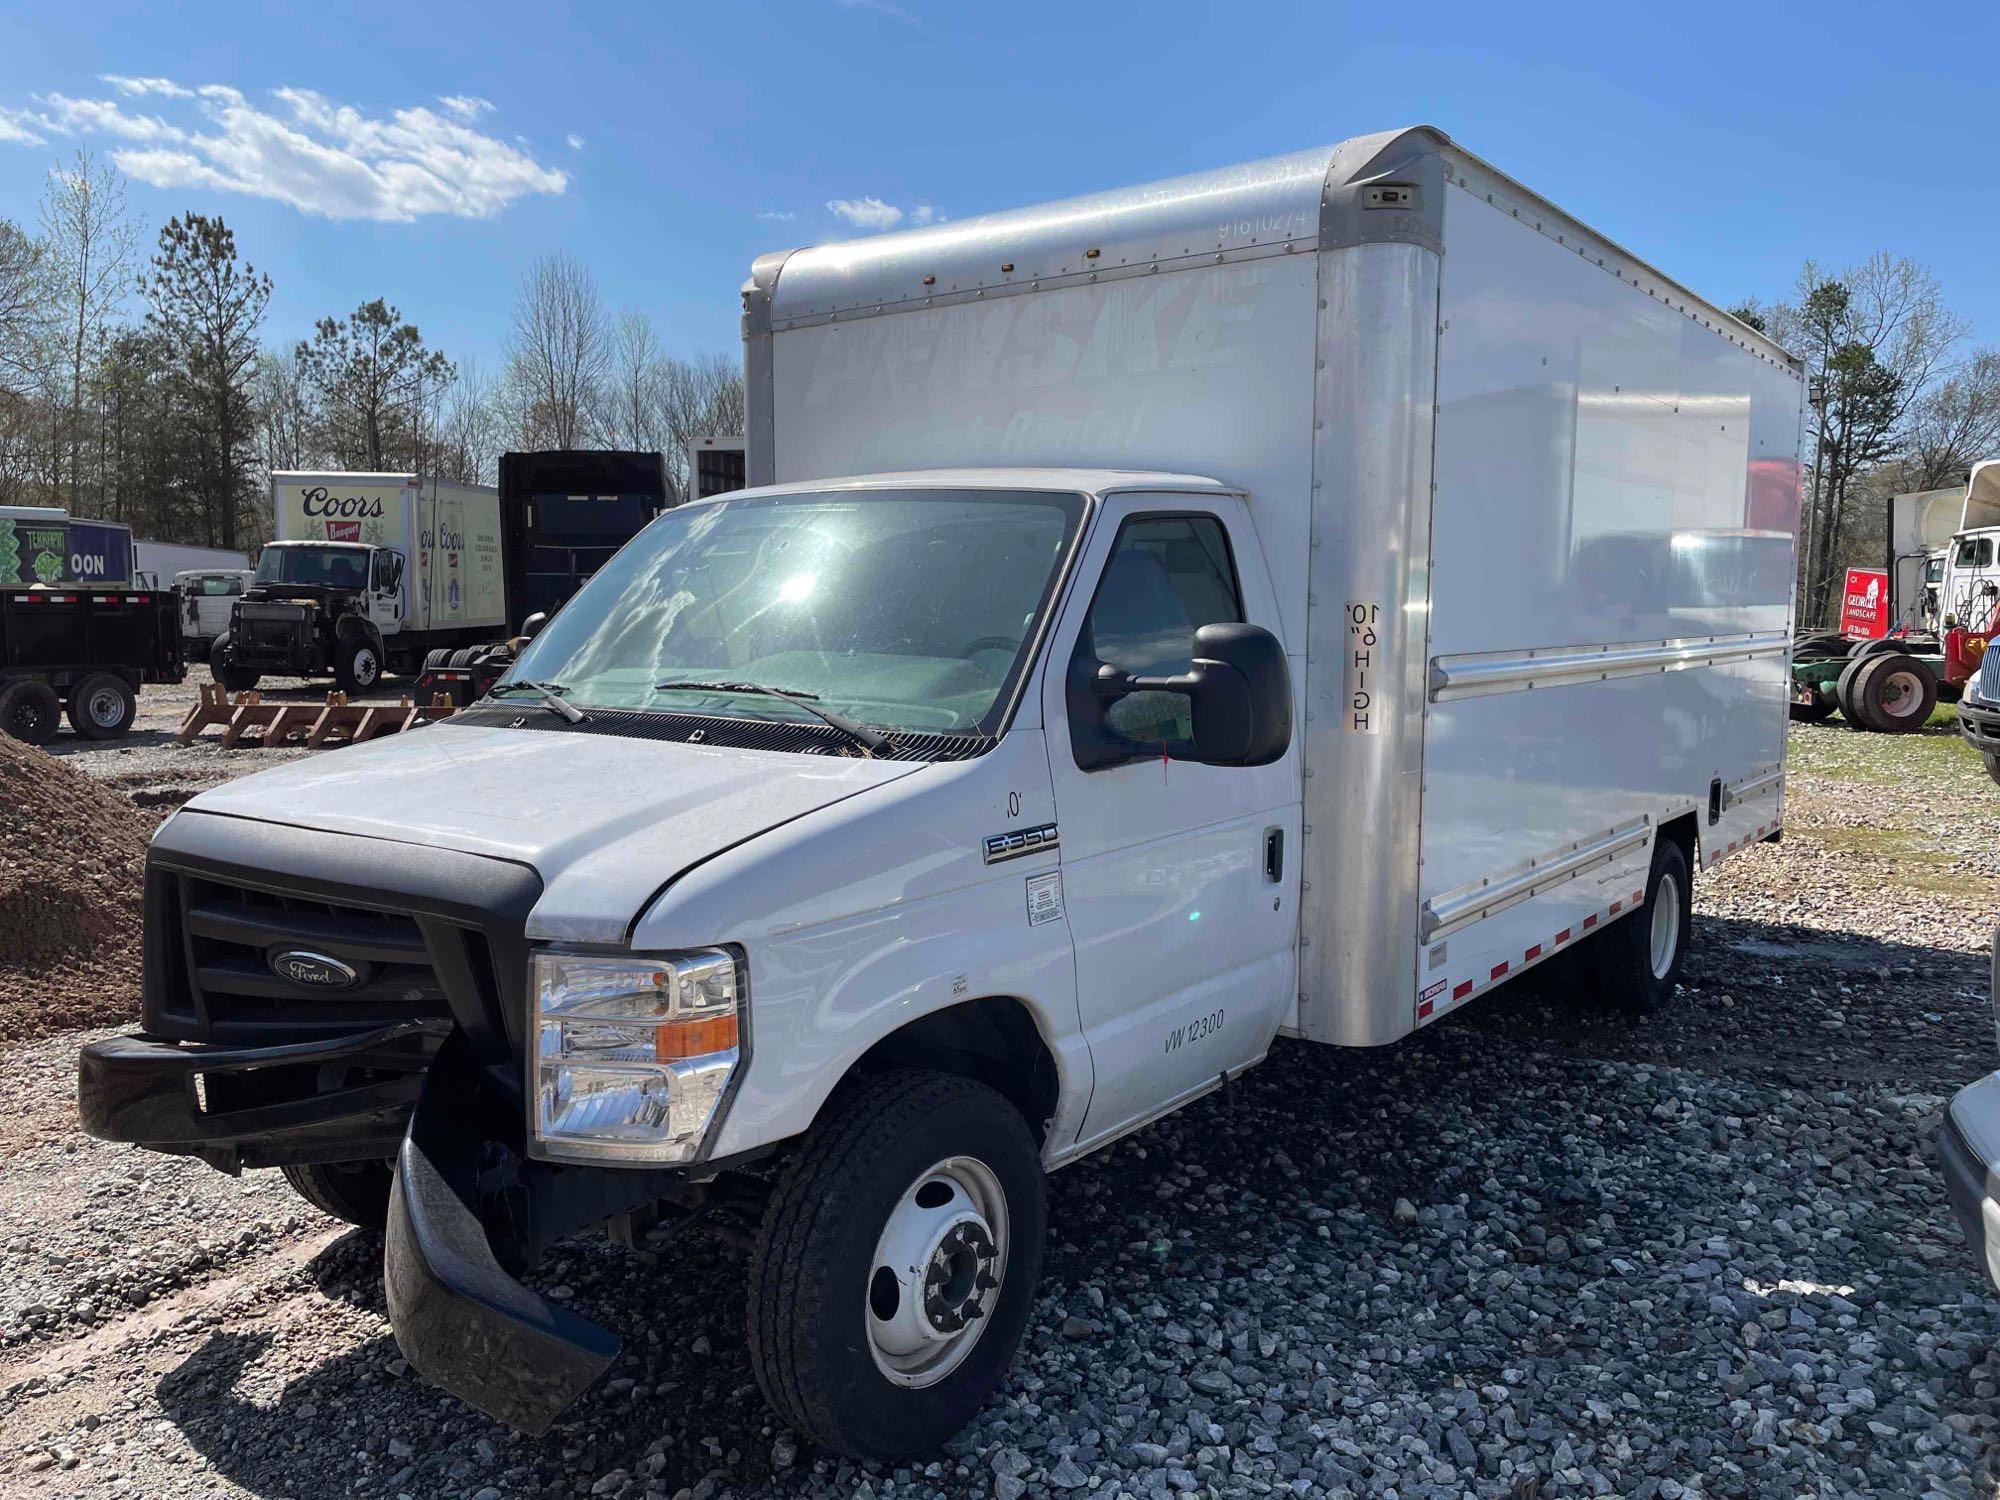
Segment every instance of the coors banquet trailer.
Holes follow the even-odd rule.
[[[1045,1170],[1071,1163],[1258,1064],[1281,1036],[1356,1047],[1394,1042],[1561,950],[1584,944],[1590,1003],[1668,998],[1686,949],[1693,874],[1780,829],[1802,376],[1784,351],[1429,128],[1168,182],[760,259],[745,292],[749,488],[670,510],[624,548],[536,636],[488,701],[424,731],[277,768],[202,793],[162,827],[150,856],[143,1033],[85,1049],[80,1098],[91,1131],[236,1166],[282,1166],[308,1198],[361,1222],[386,1222],[387,1302],[402,1349],[426,1376],[510,1424],[541,1430],[615,1361],[617,1338],[517,1280],[551,1243],[584,1227],[717,1218],[749,1229],[748,1360],[785,1424],[847,1454],[902,1454],[946,1439],[1002,1380],[1030,1312],[1042,1256]]]

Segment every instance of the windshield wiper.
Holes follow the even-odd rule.
[[[731,681],[721,682],[672,681],[654,685],[654,692],[681,689],[769,696],[793,703],[859,743],[873,756],[896,748],[889,738],[835,711],[819,706],[817,695],[802,691],[777,688],[751,682]]]
[[[519,680],[497,684],[488,691],[494,694],[515,690],[531,691],[537,694],[546,708],[571,724],[586,722],[589,716],[575,706],[568,704],[559,694],[567,690],[557,685],[536,681]]]

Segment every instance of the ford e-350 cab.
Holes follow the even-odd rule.
[[[1043,1177],[1259,1063],[1280,1036],[1355,1046],[1392,1042],[1554,954],[1582,947],[1591,986],[1643,1001],[1669,996],[1686,946],[1693,874],[1780,827],[1801,379],[1784,353],[1427,129],[1163,185],[760,260],[744,295],[752,489],[672,510],[625,547],[530,643],[487,700],[428,729],[274,769],[201,795],[162,826],[148,868],[144,1031],[85,1050],[81,1109],[92,1132],[237,1167],[275,1166],[330,1212],[386,1227],[385,1276],[395,1335],[417,1369],[486,1412],[539,1431],[616,1359],[618,1341],[519,1280],[551,1243],[586,1227],[733,1219],[750,1232],[748,1352],[762,1390],[792,1428],[848,1454],[903,1454],[948,1437],[1002,1377],[1031,1311],[1042,1251]]]

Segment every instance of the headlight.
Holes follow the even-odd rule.
[[[738,962],[728,951],[712,949],[644,957],[609,957],[548,951],[535,953],[530,974],[535,1007],[533,1073],[533,1155],[542,1158],[677,1163],[692,1159],[700,1149],[739,1058],[740,1006]]]

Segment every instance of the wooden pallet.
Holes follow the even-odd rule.
[[[351,705],[344,692],[330,692],[324,705],[265,702],[257,691],[239,692],[233,701],[219,684],[202,684],[198,703],[190,709],[177,734],[177,741],[185,745],[209,728],[221,726],[223,748],[296,745],[312,748],[358,743],[451,715],[457,711],[447,694],[436,693],[429,704],[418,706],[407,696],[394,705]]]

